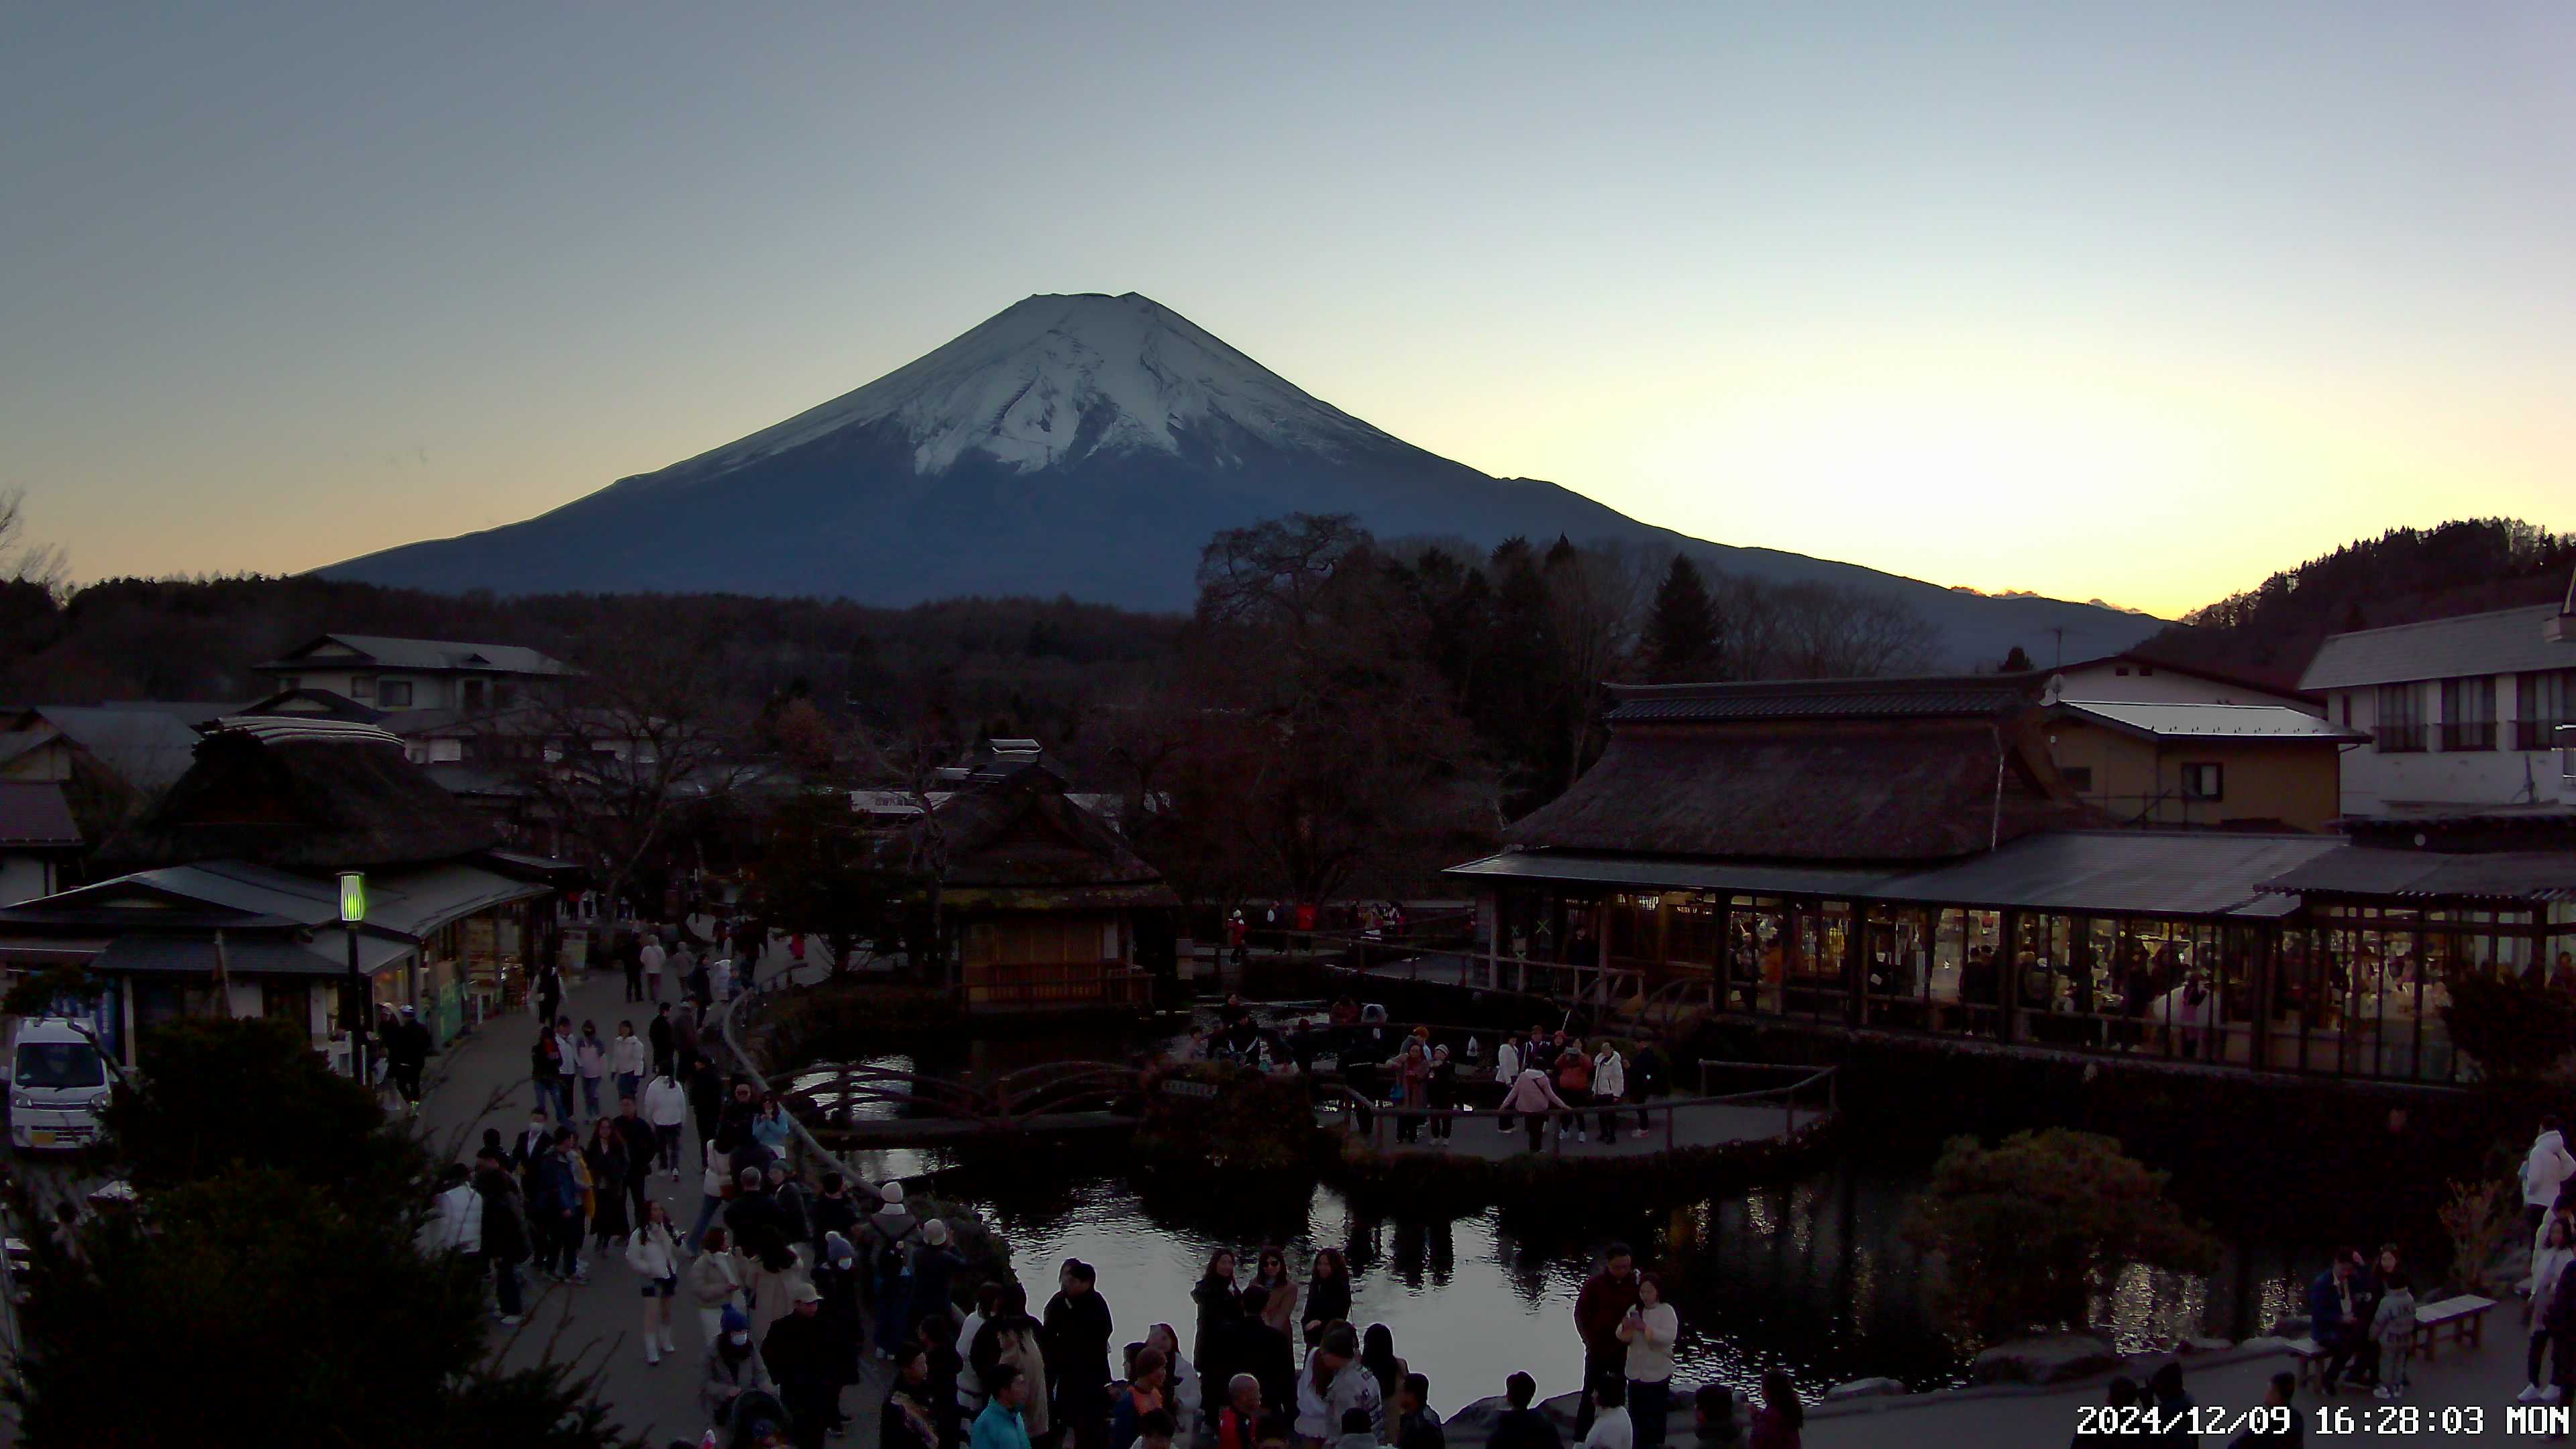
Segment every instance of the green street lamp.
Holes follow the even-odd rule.
[[[338,874],[339,915],[347,941],[346,974],[342,1012],[350,1033],[350,1059],[353,1078],[364,1086],[367,1081],[364,1054],[370,1005],[360,969],[358,930],[366,918],[365,878],[362,872],[345,871]]]

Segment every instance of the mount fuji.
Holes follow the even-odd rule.
[[[734,442],[508,526],[385,550],[319,570],[328,577],[449,592],[663,591],[833,596],[892,606],[963,595],[1057,595],[1151,611],[1189,608],[1200,550],[1216,531],[1292,512],[1355,514],[1380,537],[1462,536],[1487,547],[1516,534],[1542,544],[1560,535],[1677,547],[1724,573],[1878,588],[1901,596],[1934,623],[1955,663],[1993,662],[2018,643],[2036,657],[2084,658],[2126,649],[2157,629],[2158,620],[2089,604],[1973,594],[1795,553],[1717,545],[1642,523],[1552,482],[1495,478],[1423,450],[1315,398],[1168,308],[1135,293],[1032,296],[877,381]]]

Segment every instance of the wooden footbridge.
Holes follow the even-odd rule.
[[[1143,1073],[1134,1067],[1099,1061],[1065,1061],[1034,1066],[980,1082],[863,1064],[807,1068],[787,1095],[808,1126],[827,1144],[857,1148],[990,1144],[1010,1140],[1132,1131],[1143,1119]]]

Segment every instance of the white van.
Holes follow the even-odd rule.
[[[95,1144],[102,1135],[101,1114],[109,1095],[109,1072],[91,1036],[62,1018],[32,1018],[21,1023],[14,1038],[11,1055],[10,1132],[12,1145],[19,1149],[75,1149]]]

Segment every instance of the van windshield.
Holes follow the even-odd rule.
[[[16,1052],[15,1083],[19,1088],[66,1089],[98,1086],[105,1083],[104,1067],[97,1049],[85,1042],[20,1043]]]

